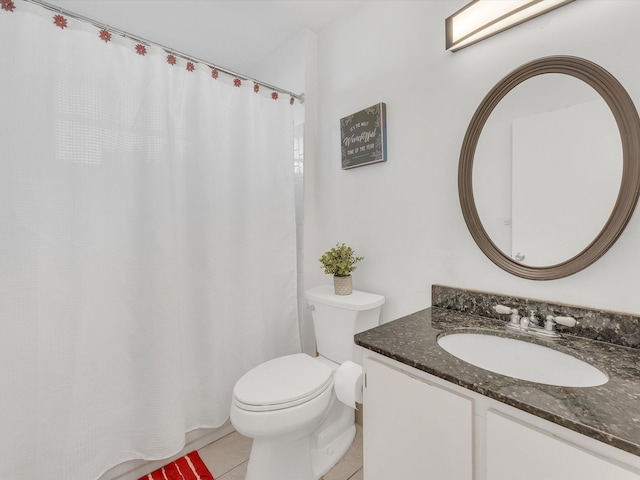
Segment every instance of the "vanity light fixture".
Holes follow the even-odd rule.
[[[575,0],[474,0],[445,20],[446,40],[446,50],[455,51],[538,16],[569,3]]]

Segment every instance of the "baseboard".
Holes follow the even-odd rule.
[[[212,429],[201,429],[195,430],[186,434],[186,443],[184,448],[174,456],[165,459],[154,461],[135,460],[123,463],[112,468],[99,478],[99,480],[136,480],[169,463],[192,451],[197,450],[233,432],[233,427],[228,420],[225,424],[218,428]]]

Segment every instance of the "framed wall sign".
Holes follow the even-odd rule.
[[[383,102],[343,118],[340,121],[342,169],[348,169],[376,163],[387,161],[386,140],[386,106]]]

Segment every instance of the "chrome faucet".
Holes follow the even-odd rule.
[[[559,316],[547,315],[544,323],[544,327],[541,327],[537,318],[534,310],[530,310],[529,317],[520,316],[517,309],[502,305],[497,305],[493,307],[496,312],[500,314],[511,314],[510,322],[506,324],[506,329],[515,330],[520,332],[547,338],[558,338],[562,335],[555,330],[555,325],[560,324],[568,327],[572,327],[579,323],[573,317],[565,316]]]
[[[524,317],[524,316],[520,318],[519,329],[522,331],[527,331],[530,329],[539,328],[539,323],[537,317],[536,319],[535,311],[531,310],[530,309],[530,313],[529,317]]]

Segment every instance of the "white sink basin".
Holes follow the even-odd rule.
[[[587,387],[601,385],[607,382],[609,378],[605,373],[591,365],[570,355],[539,345],[513,339],[489,335],[469,333],[456,333],[442,336],[437,340],[440,346],[449,353],[464,361],[489,371],[523,380],[551,385],[571,387]]]

